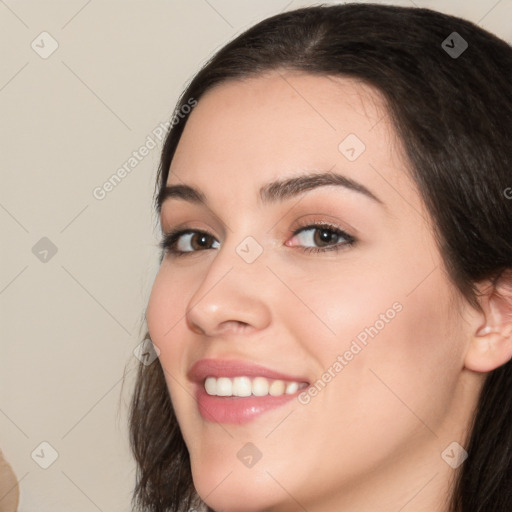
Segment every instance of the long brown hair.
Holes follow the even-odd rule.
[[[512,49],[506,42],[468,21],[426,9],[372,4],[346,4],[298,9],[263,20],[220,49],[198,73],[183,93],[176,107],[176,112],[190,111],[182,108],[193,98],[198,101],[207,90],[226,81],[256,76],[273,70],[290,69],[316,74],[354,77],[377,88],[386,98],[390,115],[410,162],[411,172],[436,227],[437,241],[453,283],[473,307],[478,307],[475,283],[488,278],[497,278],[506,269],[512,268],[512,204],[503,194],[512,184]],[[148,367],[141,362],[130,412],[130,441],[137,464],[137,483],[132,500],[137,510],[151,512],[182,512],[203,505],[194,489],[188,453],[175,416],[161,366],[157,360]],[[482,391],[466,448],[470,456],[457,472],[450,508],[451,512],[510,512],[512,508],[512,361],[488,374]],[[156,208],[160,209],[160,191],[167,181],[170,164],[188,118],[188,112],[169,131],[163,147],[155,192]],[[455,31],[469,46],[457,56],[453,49],[456,43],[443,44]]]

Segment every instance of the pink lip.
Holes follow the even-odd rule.
[[[263,366],[238,360],[202,359],[195,363],[191,368],[189,372],[189,377],[192,381],[203,383],[204,379],[209,376],[217,377],[227,377],[231,378],[239,376],[245,376],[252,377],[261,376],[270,379],[276,379],[288,381],[308,382],[307,378],[303,376],[294,376],[288,375],[275,371],[269,369]]]
[[[206,420],[214,422],[235,424],[239,425],[247,423],[265,412],[281,406],[296,398],[303,389],[299,389],[296,393],[287,395],[275,396],[268,395],[263,397],[224,397],[208,395],[204,388],[204,381],[208,376],[218,377],[227,377],[246,376],[251,377],[260,376],[270,379],[277,379],[287,381],[308,382],[308,379],[302,376],[290,376],[259,365],[233,360],[202,359],[194,364],[189,373],[189,378],[197,384],[195,392],[200,415]]]

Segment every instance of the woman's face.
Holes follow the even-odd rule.
[[[146,315],[151,337],[157,348],[177,418],[190,454],[194,483],[201,497],[214,509],[226,511],[287,510],[339,510],[335,504],[365,504],[373,510],[395,510],[415,498],[417,510],[430,489],[439,488],[453,469],[443,460],[442,451],[454,441],[460,442],[474,402],[471,393],[464,393],[464,358],[469,330],[458,308],[458,297],[446,274],[425,209],[411,179],[380,95],[355,80],[286,72],[221,85],[202,97],[190,116],[170,168],[168,186],[191,186],[203,196],[199,201],[182,189],[169,194],[162,206],[161,222],[164,233],[180,228],[185,231],[172,247],[181,254],[166,253],[154,284]],[[338,181],[309,179],[327,173]]]

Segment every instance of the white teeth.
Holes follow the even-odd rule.
[[[233,393],[235,396],[244,397],[250,396],[252,392],[252,387],[251,380],[247,377],[235,377],[233,380]]]
[[[217,379],[213,377],[207,377],[205,381],[204,385],[206,392],[210,395],[216,395]]]
[[[269,383],[267,379],[262,377],[256,377],[252,382],[252,394],[256,396],[264,396],[268,395],[269,389]]]
[[[232,394],[232,383],[231,379],[227,378],[218,378],[217,381],[216,392],[218,396],[231,396]]]
[[[286,387],[286,394],[293,394],[298,390],[298,386],[299,387],[297,382],[290,382]]]
[[[284,394],[295,394],[299,389],[307,386],[307,384],[293,381],[287,382],[280,380],[273,380],[262,377],[256,377],[251,380],[249,377],[243,376],[233,378],[221,377],[217,378],[213,377],[207,377],[204,383],[204,387],[208,395],[223,396],[247,397],[251,395],[258,396],[280,396]]]

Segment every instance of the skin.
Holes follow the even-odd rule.
[[[313,76],[296,72],[276,72],[248,80],[222,84],[201,98],[189,119],[171,165],[168,184],[191,184],[207,196],[207,206],[172,198],[163,204],[161,222],[164,233],[178,226],[206,231],[213,236],[206,251],[183,236],[181,249],[197,251],[180,257],[166,254],[156,277],[146,314],[150,335],[158,350],[177,418],[189,451],[195,488],[210,507],[226,512],[265,511],[352,512],[445,511],[454,471],[440,455],[454,440],[462,446],[487,372],[511,359],[510,342],[505,346],[502,334],[481,332],[497,318],[487,300],[483,314],[470,307],[450,281],[434,238],[432,225],[413,180],[380,94],[352,79]],[[292,375],[306,375],[311,383],[319,379],[365,328],[371,326],[397,302],[402,308],[346,365],[306,406],[294,400],[243,425],[220,425],[201,418],[187,374],[192,364],[201,358],[243,359]],[[258,188],[269,181],[328,170],[354,179],[372,191],[384,206],[360,193],[336,186],[318,188],[281,202],[265,204],[258,201]],[[303,247],[321,247],[311,228],[293,236],[299,220],[304,226],[328,221],[356,238],[355,245],[322,253],[303,253]],[[351,132],[364,142],[366,150],[352,163],[337,148]],[[235,250],[248,235],[257,240],[264,252],[250,265]],[[263,457],[251,469],[242,464],[236,454],[248,441],[257,446]],[[344,240],[333,235],[331,246]]]

